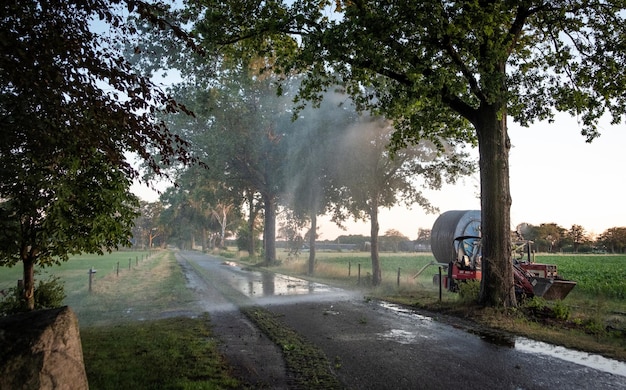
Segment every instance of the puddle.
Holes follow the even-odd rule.
[[[384,308],[392,311],[401,315],[414,318],[423,321],[433,321],[432,317],[422,315],[414,311],[409,308],[400,306],[392,303],[380,301],[379,305]]]
[[[392,329],[384,333],[377,334],[378,338],[386,340],[394,341],[400,344],[411,344],[415,343],[419,339],[429,338],[428,337],[412,332],[407,331],[400,329]]]
[[[574,350],[524,338],[520,337],[515,339],[515,349],[524,352],[544,355],[558,358],[563,360],[592,368],[605,372],[626,377],[626,363],[611,359],[602,356]]]
[[[252,271],[248,269],[237,268],[238,264],[229,262],[223,264],[236,269],[237,273],[234,273],[230,281],[231,285],[244,294],[249,297],[264,297],[281,296],[304,295],[319,294],[336,292],[341,290],[319,283],[309,281],[281,274],[277,274],[268,272]]]
[[[466,331],[479,337],[484,341],[501,347],[514,349],[521,352],[528,353],[545,355],[605,372],[626,377],[626,363],[612,359],[606,358],[600,355],[592,354],[521,337],[517,337],[498,332],[482,332],[471,329],[463,329]],[[418,336],[410,332],[398,329],[391,329],[390,331],[377,335],[384,339],[396,341],[403,344],[409,344],[418,340]],[[380,306],[393,311],[402,315],[409,316],[418,320],[425,321],[433,321],[431,317],[421,315],[412,311],[411,309],[399,306],[391,303],[381,302]]]

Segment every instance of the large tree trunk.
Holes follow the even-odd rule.
[[[34,296],[35,283],[34,280],[34,268],[35,260],[32,256],[28,255],[23,258],[23,296],[27,310],[34,310],[35,305]]]
[[[378,206],[377,199],[373,199],[373,203],[374,203],[371,207],[370,215],[371,227],[370,234],[371,232],[371,250],[372,272],[372,285],[377,286],[381,284],[382,278],[382,273],[381,271],[379,254],[378,243],[379,224],[378,221]]]
[[[275,264],[276,260],[276,200],[271,196],[267,196],[263,195],[264,199],[265,220],[264,229],[265,257],[265,264],[270,265]]]
[[[509,158],[510,142],[507,131],[506,120],[506,112],[496,105],[483,104],[479,110],[478,120],[475,124],[479,140],[481,195],[482,271],[482,280],[479,300],[483,305],[492,306],[516,306],[516,301],[514,288],[513,269],[511,258],[510,215],[511,197],[509,183]]]
[[[315,255],[316,257],[315,248],[316,238],[317,222],[317,218],[316,211],[313,211],[311,218],[311,228],[309,234],[309,249],[308,270],[308,274],[313,276],[315,269]]]

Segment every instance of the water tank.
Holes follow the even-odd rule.
[[[480,236],[481,215],[480,210],[452,210],[443,213],[439,216],[433,225],[431,233],[431,247],[433,255],[438,262],[447,263],[457,258],[459,242],[454,240],[458,237],[463,236]]]

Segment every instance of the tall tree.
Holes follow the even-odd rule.
[[[165,235],[166,230],[161,220],[161,216],[163,211],[163,205],[160,201],[152,202],[140,201],[139,216],[134,220],[133,235],[134,240],[141,240],[140,243],[135,244],[142,246],[140,247],[152,249],[156,239]]]
[[[17,1],[8,0],[0,4],[0,50],[0,135],[0,211],[3,227],[0,248],[0,265],[13,265],[21,261],[24,267],[24,305],[31,310],[34,306],[33,267],[67,260],[70,254],[111,250],[129,244],[130,226],[136,214],[137,199],[128,192],[131,180],[139,174],[126,157],[129,153],[136,154],[155,170],[178,159],[186,163],[185,142],[168,131],[152,114],[160,110],[173,112],[181,108],[149,80],[136,74],[115,47],[112,37],[126,37],[129,33],[114,8],[123,6],[129,11],[146,12],[145,3],[119,0],[75,1],[71,0]],[[106,32],[97,34],[93,29],[95,19]]]
[[[566,232],[566,236],[572,241],[574,252],[578,252],[579,247],[587,241],[588,241],[588,238],[584,228],[580,225],[575,224]]]
[[[437,210],[423,194],[422,188],[439,189],[444,179],[452,182],[458,177],[472,172],[472,165],[465,160],[466,154],[451,147],[444,153],[440,152],[434,144],[424,142],[401,149],[392,154],[388,149],[390,140],[395,130],[389,121],[379,118],[365,116],[346,132],[340,143],[340,153],[336,153],[332,161],[336,169],[333,177],[342,195],[334,214],[341,214],[344,210],[356,219],[370,220],[370,249],[372,265],[372,284],[379,285],[382,279],[379,255],[379,229],[378,216],[381,208],[390,208],[401,202],[408,206],[417,205],[429,212]]]
[[[626,248],[626,227],[614,227],[606,230],[597,238],[597,242],[605,247],[609,252],[614,253],[624,253],[624,249]]]
[[[218,76],[205,78],[200,75],[192,75],[177,87],[173,95],[193,108],[196,117],[190,122],[187,117],[181,127],[175,117],[170,126],[188,137],[194,144],[194,155],[208,166],[212,180],[220,182],[240,195],[240,200],[247,196],[248,200],[256,201],[255,194],[259,194],[263,206],[264,226],[264,260],[268,265],[276,262],[276,213],[280,198],[284,190],[284,173],[286,158],[286,138],[294,128],[289,111],[290,101],[277,95],[277,86],[274,78],[259,74],[253,62],[223,62]],[[251,223],[256,219],[256,208],[251,204]]]
[[[358,113],[346,94],[338,91],[331,91],[317,109],[308,108],[299,112],[297,120],[294,124],[296,128],[294,136],[289,138],[285,184],[287,206],[293,209],[295,217],[303,221],[310,221],[310,229],[306,235],[309,245],[308,274],[314,274],[316,251],[315,243],[317,238],[317,217],[330,211],[335,204],[339,202],[341,194],[333,184],[331,179],[336,171],[335,156],[344,152],[340,140],[348,129],[358,120]]]
[[[626,111],[626,74],[620,71],[626,61],[626,4],[623,0],[433,1],[316,0],[247,2],[215,0],[193,2],[203,8],[204,23],[200,29],[204,45],[211,50],[220,50],[245,41],[249,48],[278,57],[275,63],[281,75],[300,69],[308,75],[301,96],[315,101],[320,98],[319,91],[342,82],[363,106],[394,120],[396,147],[423,139],[475,137],[479,144],[483,249],[483,264],[480,300],[485,305],[515,305],[510,233],[509,149],[511,145],[506,122],[510,118],[525,126],[539,120],[552,118],[556,109],[579,117],[583,134],[589,142],[598,135],[597,122],[607,111],[617,124]],[[374,92],[364,94],[368,87]]]

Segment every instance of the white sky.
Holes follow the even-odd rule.
[[[550,124],[542,122],[525,129],[509,121],[509,133],[513,147],[510,153],[510,183],[513,202],[511,210],[512,228],[525,221],[534,225],[553,222],[567,229],[576,224],[583,226],[588,233],[599,234],[611,227],[626,226],[626,208],[623,201],[626,190],[626,125],[612,126],[606,121],[600,128],[601,136],[590,144],[586,143],[575,118],[563,114]],[[456,186],[445,186],[439,191],[427,191],[428,197],[442,212],[455,209],[479,209],[479,183],[477,174],[473,177],[464,178]],[[427,215],[418,208],[397,207],[390,210],[382,209],[379,218],[381,236],[389,229],[396,229],[411,239],[415,239],[419,228],[431,228],[438,215]],[[330,221],[322,219],[318,224],[320,228],[320,239],[334,240],[338,235],[357,234],[369,235],[369,222],[348,223],[345,231],[338,228]],[[145,200],[154,201],[159,197],[142,186],[133,186],[134,191]]]

